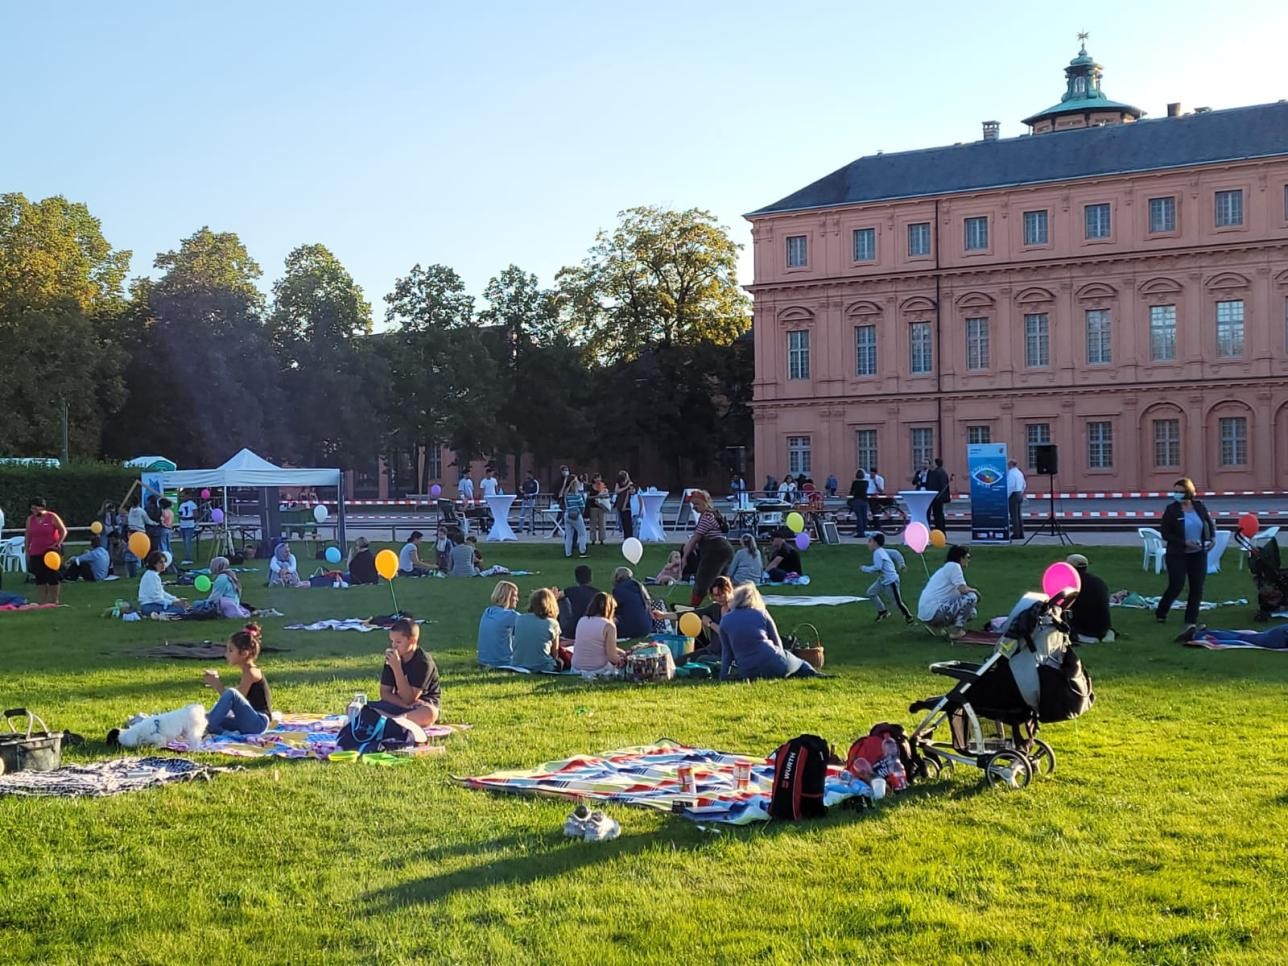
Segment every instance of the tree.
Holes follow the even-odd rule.
[[[618,227],[610,234],[602,231],[581,266],[562,269],[557,278],[560,311],[567,325],[583,339],[592,355],[610,362],[633,359],[648,347],[690,345],[703,340],[726,346],[750,327],[749,299],[736,282],[737,246],[710,213],[696,208],[678,212],[656,207],[636,207],[620,213]]]

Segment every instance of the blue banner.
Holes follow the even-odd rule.
[[[971,539],[977,542],[1004,542],[1008,540],[1009,517],[1006,478],[1007,468],[1007,445],[991,444],[968,444],[967,449],[968,472],[970,481]]]

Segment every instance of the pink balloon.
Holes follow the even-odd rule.
[[[224,522],[224,512],[219,508],[214,508],[211,512],[211,518],[214,523],[218,524]]]
[[[903,540],[906,546],[915,553],[922,554],[928,545],[930,535],[928,527],[918,520],[908,524],[903,534]]]
[[[1080,591],[1081,579],[1076,569],[1066,562],[1058,562],[1051,565],[1045,570],[1042,580],[1043,593],[1049,598],[1065,592],[1071,592],[1076,593]]]
[[[795,544],[798,549],[802,551],[807,550],[811,542],[811,538],[807,532],[802,531],[795,536]]]
[[[202,499],[209,499],[211,495],[211,491],[207,488],[201,490],[200,495]]]

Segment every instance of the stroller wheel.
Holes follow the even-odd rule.
[[[921,777],[930,780],[935,780],[941,777],[951,776],[953,772],[953,762],[949,759],[943,757],[928,746],[921,749],[922,754],[921,767]]]
[[[1033,770],[1026,756],[1014,749],[1004,749],[989,756],[985,761],[983,767],[987,783],[991,786],[1000,786],[1010,788],[1026,788],[1032,780]]]
[[[1050,745],[1041,739],[1034,739],[1032,748],[1028,757],[1036,773],[1041,776],[1049,776],[1055,772],[1057,763],[1056,754]]]

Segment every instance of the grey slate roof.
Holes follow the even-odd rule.
[[[749,217],[776,213],[945,194],[1288,154],[1288,101],[1100,127],[1073,129],[1007,139],[863,157],[774,203],[750,213]]]

